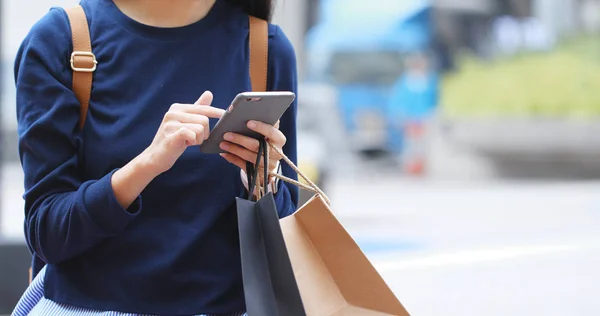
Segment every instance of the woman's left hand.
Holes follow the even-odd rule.
[[[225,141],[220,144],[220,148],[226,152],[221,154],[226,160],[244,170],[246,169],[246,162],[256,163],[259,146],[259,141],[255,139],[239,134],[233,133],[226,133],[224,136]],[[278,129],[279,121],[273,126],[260,122],[250,121],[247,126],[252,130],[257,132],[265,136],[267,141],[279,149],[282,149],[286,142],[286,136]],[[269,151],[269,163],[268,170],[274,172],[278,165],[279,160],[283,157],[273,151]],[[263,168],[263,161],[261,158],[259,169]],[[271,150],[269,145],[268,150]],[[263,175],[260,171],[259,174]]]

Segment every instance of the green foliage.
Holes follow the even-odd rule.
[[[479,60],[466,55],[461,58],[459,65],[460,69],[457,73],[448,75],[442,80],[442,111],[445,116],[456,117],[498,117],[537,118],[541,117],[554,118],[593,118],[600,117],[600,37],[581,37],[568,40],[548,53],[528,53],[489,62]]]

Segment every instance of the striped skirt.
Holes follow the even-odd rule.
[[[65,304],[58,304],[44,297],[44,282],[45,266],[38,274],[27,289],[19,301],[11,316],[69,316],[73,315],[82,316],[153,316],[151,315],[145,315],[119,312],[115,311],[104,311],[87,309]],[[218,316],[245,316],[245,312],[240,312],[231,314]],[[211,316],[209,315],[196,315],[199,316]]]

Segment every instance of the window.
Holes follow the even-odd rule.
[[[399,52],[389,51],[357,51],[355,52],[340,52],[333,54],[329,67],[329,74],[332,80],[337,84],[361,84],[384,85],[391,85],[399,78],[403,70],[403,54]]]

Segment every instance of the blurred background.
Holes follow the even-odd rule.
[[[600,0],[278,0],[274,18],[296,47],[300,75],[299,100],[299,166],[332,197],[334,211],[412,315],[600,315],[600,217]],[[32,24],[53,6],[70,6],[78,1],[0,0],[0,158],[0,315],[8,313],[26,286],[30,257],[23,239],[23,181],[17,153],[14,85],[12,68],[16,50]]]

